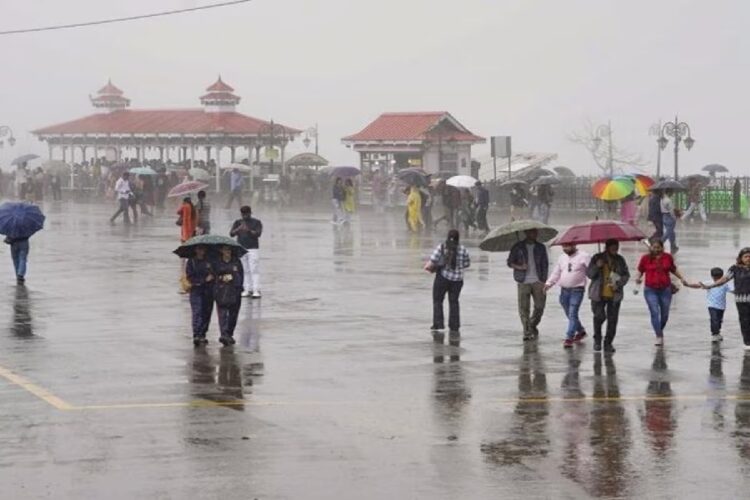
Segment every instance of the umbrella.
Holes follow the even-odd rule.
[[[576,176],[574,172],[570,169],[568,167],[562,166],[558,166],[553,168],[553,169],[559,176],[568,177],[574,177]]]
[[[141,175],[148,176],[152,176],[157,175],[156,171],[149,167],[143,166],[145,167],[139,167],[131,168],[129,171],[131,174],[139,176]]]
[[[689,183],[694,183],[708,185],[711,181],[710,177],[700,174],[693,174],[682,178]]]
[[[60,160],[49,160],[42,165],[43,170],[48,173],[55,174],[66,174],[70,172],[71,168],[68,164]]]
[[[651,186],[650,191],[669,190],[679,191],[681,190],[683,191],[687,189],[683,184],[677,181],[671,180],[663,180]]]
[[[526,181],[519,179],[510,179],[503,182],[498,186],[501,187],[509,187],[520,186],[525,187],[529,185]]]
[[[324,158],[314,153],[308,153],[304,153],[298,154],[294,156],[285,162],[287,166],[296,167],[318,167],[327,166],[329,162]]]
[[[351,166],[340,166],[336,167],[332,167],[326,171],[328,175],[335,177],[349,178],[357,176],[361,174],[359,168]]]
[[[592,195],[598,199],[605,201],[617,201],[625,198],[634,192],[635,188],[635,184],[632,179],[622,177],[618,178],[613,178],[605,177],[595,182],[592,186]]]
[[[479,246],[481,250],[493,252],[500,252],[509,251],[513,245],[525,238],[524,232],[535,228],[538,232],[538,241],[543,242],[549,241],[557,235],[557,230],[547,225],[537,221],[531,220],[521,220],[512,222],[494,229],[483,239]]]
[[[710,164],[703,167],[702,170],[708,172],[712,174],[721,173],[728,173],[729,169],[726,167],[722,165],[718,164]]]
[[[188,181],[180,184],[174,187],[168,192],[167,197],[181,197],[206,189],[208,186],[208,184],[198,181]]]
[[[421,169],[415,168],[408,168],[400,171],[396,174],[396,177],[403,182],[409,185],[418,186],[428,186],[429,175]]]
[[[188,173],[194,180],[199,181],[205,181],[211,179],[211,174],[205,170],[200,168],[194,168],[189,169]]]
[[[540,177],[533,181],[531,185],[535,186],[554,185],[561,184],[561,180],[557,176],[553,175],[545,176]]]
[[[602,222],[598,220],[585,223],[577,224],[570,227],[554,240],[552,245],[575,244],[603,243],[610,239],[614,239],[620,241],[640,241],[647,238],[645,234],[635,226],[624,222],[607,220]]]
[[[39,158],[39,156],[35,154],[25,154],[14,159],[11,163],[11,165],[19,166],[20,165],[29,161]]]
[[[229,237],[209,234],[210,235],[202,235],[194,237],[188,240],[175,250],[172,252],[180,257],[185,258],[189,258],[193,256],[193,253],[196,246],[203,245],[211,247],[230,246],[235,253],[240,256],[246,254],[247,250],[234,240]]]
[[[655,180],[650,177],[642,174],[627,174],[615,177],[615,179],[621,178],[625,178],[630,180],[634,183],[635,187],[635,191],[638,196],[644,197],[648,195],[648,192],[651,186],[655,184]]]
[[[38,206],[30,203],[22,202],[6,202],[0,206],[0,234],[3,234],[13,239],[22,238],[27,238],[43,228],[45,218]]]
[[[250,173],[254,171],[254,167],[240,163],[232,163],[230,164],[222,165],[220,168],[224,170],[232,170],[236,169],[242,172]]]
[[[478,181],[474,177],[466,175],[456,175],[447,179],[446,184],[454,187],[461,188],[471,188],[475,186]]]

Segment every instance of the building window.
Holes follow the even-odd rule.
[[[453,153],[443,152],[441,156],[441,160],[440,171],[447,172],[458,173],[458,153]]]

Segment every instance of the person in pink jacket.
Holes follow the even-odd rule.
[[[587,269],[591,257],[586,252],[579,250],[575,244],[566,244],[562,246],[563,253],[559,258],[550,275],[544,287],[545,293],[557,284],[561,287],[560,303],[568,320],[568,325],[563,345],[566,349],[583,340],[587,334],[579,318],[579,310],[584,298],[587,279]]]

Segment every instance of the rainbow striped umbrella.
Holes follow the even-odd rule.
[[[595,182],[592,186],[592,193],[594,197],[604,201],[617,201],[625,198],[629,195],[633,193],[635,189],[635,182],[629,178],[619,177],[614,178],[606,177]]]
[[[648,176],[641,174],[626,174],[621,176],[615,177],[615,179],[619,179],[623,178],[631,180],[635,185],[635,191],[638,196],[643,197],[647,196],[649,193],[649,189],[655,184],[655,180]]]

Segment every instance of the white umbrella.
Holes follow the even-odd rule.
[[[189,169],[188,173],[194,180],[201,181],[205,181],[211,179],[211,174],[205,170],[198,168],[194,168]]]
[[[466,175],[457,175],[450,178],[446,181],[446,184],[454,187],[461,188],[471,188],[475,186],[478,181],[474,177]]]
[[[255,168],[251,166],[239,163],[232,163],[230,164],[226,164],[219,167],[224,170],[232,170],[236,169],[242,172],[249,173],[254,172]]]

